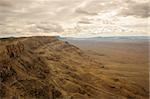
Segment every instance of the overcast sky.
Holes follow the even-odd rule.
[[[81,37],[102,36],[135,35],[147,35],[148,33],[148,19],[150,15],[149,10],[149,0],[0,0],[0,37],[13,36],[17,36],[40,35],[55,35],[66,36]]]

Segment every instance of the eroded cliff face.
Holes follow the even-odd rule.
[[[11,59],[12,58],[19,57],[24,50],[24,45],[22,43],[18,42],[16,44],[8,45],[6,47],[7,53]]]
[[[86,55],[78,48],[72,45],[67,42],[61,41],[55,37],[29,37],[27,38],[20,38],[4,39],[0,40],[0,98],[9,99],[119,99],[134,98],[141,99],[148,98],[148,93],[144,89],[139,87],[124,80],[117,78],[112,78],[103,74],[98,70],[103,69],[107,70],[101,63],[96,61],[92,59]]]

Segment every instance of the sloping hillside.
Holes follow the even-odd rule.
[[[128,98],[129,99],[133,98],[138,99],[143,99],[148,98],[148,93],[142,88],[131,82],[126,81],[119,78],[115,78],[110,76],[107,76],[101,73],[101,69],[107,70],[100,61],[98,62],[86,55],[78,48],[72,45],[67,42],[61,41],[56,37],[25,37],[23,38],[6,38],[0,40],[0,97],[6,99],[124,99]]]

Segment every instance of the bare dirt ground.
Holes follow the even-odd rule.
[[[69,40],[69,42],[73,44],[83,50],[89,55],[96,60],[101,62],[103,65],[105,69],[101,70],[102,73],[106,75],[108,75],[121,79],[125,79],[130,82],[134,83],[135,85],[142,86],[146,92],[147,91],[149,90],[149,70],[148,53],[149,55],[148,50],[149,45],[148,40],[128,40],[130,39],[124,40],[112,40],[108,39],[102,40],[90,40],[86,39],[88,40]]]

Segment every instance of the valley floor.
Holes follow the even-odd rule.
[[[88,40],[68,40],[68,41],[86,52],[86,53],[97,61],[99,61],[103,64],[105,69],[101,70],[101,71],[103,74],[111,76],[122,79],[126,79],[126,80],[144,88],[144,90],[148,92],[149,88],[149,69],[148,52],[149,42],[146,40],[106,40],[90,40],[86,39]]]

